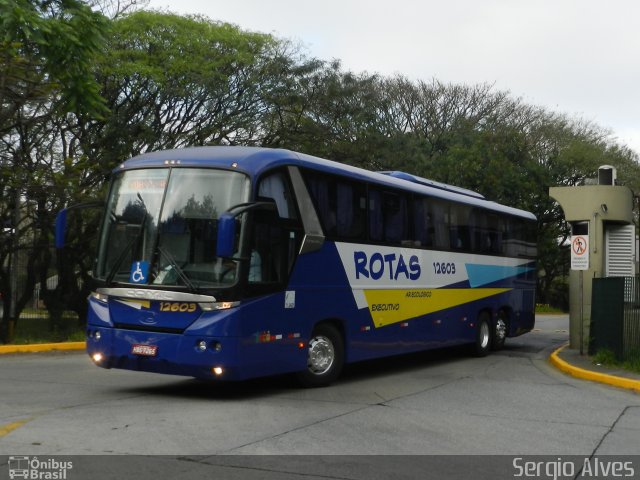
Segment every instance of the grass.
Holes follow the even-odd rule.
[[[562,310],[555,307],[551,306],[548,304],[536,304],[535,311],[536,314],[561,314],[566,313],[562,311]]]
[[[628,371],[640,374],[640,349],[633,350],[628,354],[626,359],[622,361],[618,360],[615,355],[614,352],[609,349],[599,349],[592,358],[593,363],[600,364],[606,366],[622,368]]]
[[[630,352],[625,360],[622,365],[626,370],[630,370],[636,373],[640,373],[640,349],[635,349]]]
[[[72,341],[85,341],[85,330],[83,326],[79,326],[77,318],[71,315],[65,315],[58,325],[52,325],[48,318],[40,316],[37,318],[20,318],[17,322],[11,344],[17,344],[54,343]]]
[[[600,364],[606,366],[620,366],[620,362],[616,358],[614,353],[612,350],[603,348],[598,350],[592,358],[593,363]]]

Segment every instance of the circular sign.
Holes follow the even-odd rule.
[[[588,244],[586,238],[582,236],[574,236],[572,240],[572,250],[575,255],[580,256],[584,255],[587,251],[587,246]]]

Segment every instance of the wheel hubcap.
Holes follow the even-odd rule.
[[[506,323],[503,319],[499,318],[497,319],[495,332],[498,340],[501,341],[506,337]]]
[[[326,373],[332,367],[335,357],[335,352],[332,343],[328,338],[320,336],[321,337],[314,337],[309,343],[308,369],[312,373],[318,375]]]
[[[482,322],[480,328],[480,344],[483,349],[488,347],[490,335],[489,331],[489,327],[487,323],[486,322]]]

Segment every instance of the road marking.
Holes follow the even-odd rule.
[[[84,350],[86,347],[86,342],[62,342],[60,343],[37,344],[25,345],[0,345],[0,354],[29,353],[55,351],[61,351]]]
[[[26,419],[0,426],[0,438],[1,438],[7,435],[18,428],[33,420],[33,417],[31,417]]]

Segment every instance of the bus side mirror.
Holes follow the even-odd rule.
[[[59,211],[56,216],[55,227],[55,246],[57,249],[61,249],[65,247],[66,240],[65,237],[68,223],[67,218],[67,212],[74,210],[81,210],[95,208],[102,208],[105,204],[102,202],[87,202],[83,203],[72,205]]]
[[[230,208],[228,211],[221,214],[218,219],[217,243],[216,250],[216,256],[224,258],[231,258],[236,254],[235,249],[236,231],[237,225],[236,221],[237,217],[246,212],[252,210],[274,211],[277,215],[277,207],[275,201],[270,200],[248,203],[242,203]]]
[[[55,246],[58,250],[64,248],[65,244],[65,237],[67,225],[67,209],[63,209],[56,214],[55,229]]]
[[[218,257],[227,258],[233,257],[236,233],[236,215],[229,213],[222,213],[218,220],[217,243],[216,254]]]

